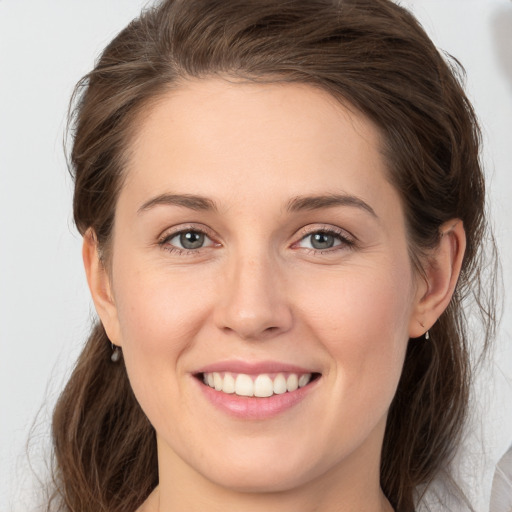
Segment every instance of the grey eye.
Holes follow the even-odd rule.
[[[322,250],[331,248],[335,246],[337,238],[331,234],[322,232],[319,232],[309,235],[311,247],[315,249]]]
[[[195,231],[188,231],[180,233],[180,234],[174,238],[179,238],[179,244],[185,249],[197,249],[203,247],[205,240],[205,234]]]

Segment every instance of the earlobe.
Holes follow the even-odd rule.
[[[414,314],[412,315],[409,336],[415,338],[423,335],[433,325],[448,306],[453,294],[458,280],[462,265],[466,244],[466,239],[463,224],[460,219],[453,219],[440,226],[440,240],[438,245],[429,257],[425,270],[425,286],[420,287],[417,294]]]
[[[120,341],[117,311],[112,292],[110,278],[102,260],[98,248],[97,240],[94,232],[90,227],[83,237],[82,256],[88,284],[95,308],[100,319],[111,342],[116,345],[120,345]]]

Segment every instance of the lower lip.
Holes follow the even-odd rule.
[[[281,394],[276,394],[269,397],[247,397],[224,393],[208,386],[204,384],[199,380],[195,379],[205,397],[217,408],[230,415],[237,418],[251,420],[262,420],[274,417],[292,408],[303,400],[315,386],[319,379],[315,380],[309,384],[292,392],[288,392]]]

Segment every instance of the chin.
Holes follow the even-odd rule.
[[[223,471],[218,467],[213,475],[202,475],[215,484],[239,493],[260,494],[268,493],[285,492],[301,486],[312,478],[309,472],[298,473],[296,467],[276,468],[270,468],[268,464],[260,467],[253,465],[251,467],[237,468],[230,468]]]

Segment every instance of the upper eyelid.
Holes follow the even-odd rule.
[[[325,233],[334,234],[339,236],[343,238],[349,238],[350,240],[357,241],[357,237],[355,236],[349,231],[340,227],[326,224],[325,225],[319,224],[321,225],[313,225],[305,226],[296,233],[300,236],[299,240],[302,240],[303,238],[312,234],[321,232]]]
[[[170,238],[174,237],[182,233],[190,231],[198,232],[204,234],[212,239],[216,237],[213,231],[205,226],[200,226],[192,224],[184,224],[173,227],[167,228],[160,233],[157,237],[159,241],[163,241]]]
[[[355,243],[359,240],[349,231],[341,227],[328,224],[311,224],[302,227],[294,233],[292,245],[294,245],[308,236],[320,232],[332,234],[338,236],[342,239],[347,239]],[[182,233],[189,231],[194,231],[204,234],[214,242],[220,244],[219,238],[212,229],[204,225],[200,225],[192,223],[187,223],[164,229],[157,238],[158,243],[162,243]]]

